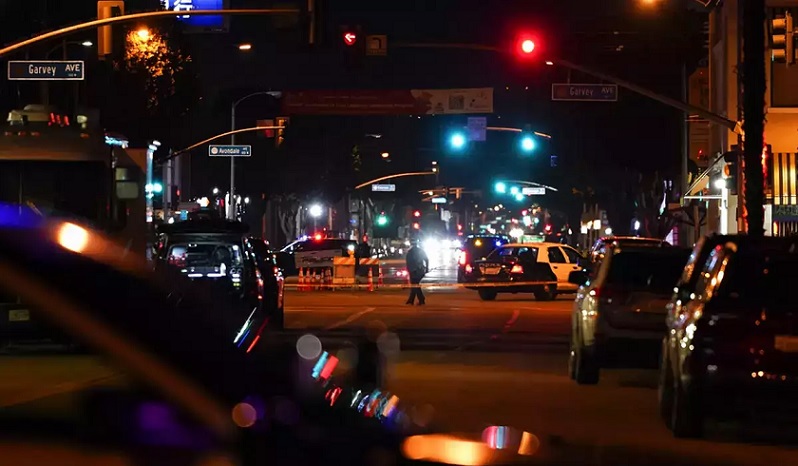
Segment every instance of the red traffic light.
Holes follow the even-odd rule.
[[[533,40],[529,39],[526,39],[521,42],[521,52],[525,54],[529,54],[533,52],[535,48],[535,44]]]
[[[413,212],[413,216],[417,218],[421,216],[421,212],[417,210]]]
[[[537,55],[538,44],[535,38],[530,35],[523,35],[518,37],[517,41],[515,45],[515,53],[521,57],[529,57]]]
[[[347,46],[351,46],[354,45],[357,41],[357,35],[356,33],[351,31],[346,31],[348,32],[344,32],[343,37],[344,42]]]

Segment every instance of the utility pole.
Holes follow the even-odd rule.
[[[750,236],[764,236],[764,181],[761,160],[764,144],[764,131],[766,79],[765,68],[765,25],[766,17],[765,0],[741,0],[743,20],[743,110],[744,114],[743,128],[745,136],[743,152],[745,201],[747,230]]]

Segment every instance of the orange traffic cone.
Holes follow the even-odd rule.
[[[371,266],[368,271],[368,291],[374,291],[373,272]]]
[[[379,266],[378,273],[378,287],[380,287],[384,285],[384,282],[383,271],[381,267],[382,266]]]

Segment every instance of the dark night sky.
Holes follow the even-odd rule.
[[[509,45],[517,31],[535,31],[541,54],[556,54],[632,81],[672,97],[680,97],[682,62],[692,67],[701,53],[698,16],[687,12],[688,0],[669,0],[657,11],[640,8],[638,0],[539,0],[504,0],[491,2],[468,0],[406,0],[400,1],[318,0],[323,7],[324,41],[312,51],[303,46],[300,28],[278,28],[272,19],[234,17],[228,34],[201,34],[189,36],[187,45],[196,65],[203,103],[152,137],[167,140],[175,149],[228,129],[230,100],[256,90],[348,88],[381,88],[385,89],[495,87],[496,111],[488,123],[515,127],[526,124],[555,136],[550,147],[541,148],[541,158],[555,152],[559,157],[560,181],[574,171],[620,165],[645,170],[675,171],[679,161],[681,113],[622,89],[618,103],[571,103],[550,101],[550,84],[568,79],[565,70],[542,66],[522,66],[511,56],[471,51],[390,49],[390,42],[452,42]],[[426,117],[421,119],[405,117],[377,118],[354,117],[294,118],[291,125],[308,130],[294,147],[311,154],[306,163],[330,158],[324,151],[342,151],[359,134],[374,132],[385,133],[384,146],[372,148],[397,154],[396,167],[423,168],[432,158],[450,166],[448,185],[485,184],[492,175],[537,169],[542,160],[519,161],[508,151],[513,142],[503,135],[494,137],[467,161],[417,149],[439,149],[444,127],[464,121],[464,117]],[[92,18],[96,13],[96,3],[88,0],[5,0],[0,2],[4,28],[0,28],[0,42],[8,44],[42,29]],[[339,24],[360,24],[365,32],[389,35],[389,57],[368,59],[360,68],[347,67],[340,47]],[[196,193],[216,185],[227,186],[226,161],[208,159],[201,150],[192,165],[192,190]],[[253,126],[256,119],[277,116],[279,109],[266,99],[254,98],[239,107],[239,127]],[[247,160],[241,174],[244,188],[261,191],[263,180],[273,180],[275,165]],[[34,89],[6,82],[0,89],[0,111],[30,102]],[[260,7],[272,5],[269,1],[231,0],[233,7]],[[157,1],[128,2],[128,10],[147,8]],[[234,46],[241,41],[253,43],[252,51],[241,52]],[[591,78],[572,74],[572,82],[596,82]],[[240,138],[242,143],[266,144],[252,136]],[[94,39],[97,35],[89,32],[80,37]]]

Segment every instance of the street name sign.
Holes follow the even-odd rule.
[[[26,61],[8,61],[8,80],[25,80],[48,81],[77,80],[85,80],[85,70],[84,61],[55,61],[30,60]]]
[[[252,152],[251,145],[209,145],[209,155],[212,157],[250,157]]]
[[[487,117],[468,117],[467,122],[468,139],[471,141],[483,142],[486,141],[487,121]]]
[[[373,184],[371,185],[372,189],[372,192],[395,192],[396,188],[396,184]]]
[[[552,83],[552,101],[603,101],[614,102],[618,100],[618,86],[614,84],[581,84],[559,83]]]
[[[525,195],[545,195],[546,193],[546,188],[542,187],[523,187],[522,190],[522,194]]]
[[[436,198],[432,198],[431,201],[434,204],[443,204],[447,203],[447,198],[443,197],[434,197]]]

